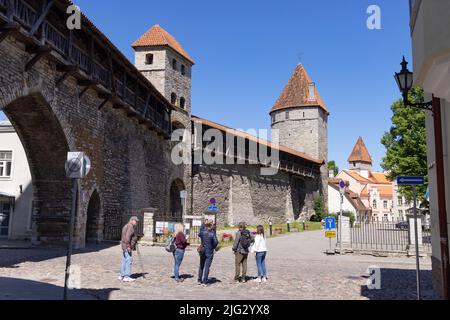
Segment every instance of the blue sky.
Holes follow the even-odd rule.
[[[391,113],[389,106],[400,96],[392,75],[399,70],[402,54],[411,60],[411,48],[408,24],[408,0],[348,0],[344,1],[322,0],[271,0],[183,1],[145,0],[119,1],[95,0],[74,0],[80,7],[129,59],[133,61],[131,43],[154,24],[159,24],[177,38],[196,63],[193,70],[193,83],[192,102],[194,114],[236,128],[266,128],[270,126],[269,111],[299,62],[303,63],[331,113],[329,120],[329,158],[336,160],[341,169],[347,167],[346,159],[358,137],[362,135],[378,169],[385,150],[380,141],[383,132],[389,129]],[[372,3],[380,6],[382,14],[382,30],[370,30],[366,28],[367,9]]]

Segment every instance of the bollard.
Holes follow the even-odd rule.
[[[270,220],[269,224],[270,236],[274,235],[273,234],[272,222]]]
[[[287,223],[287,231],[289,234],[290,230],[290,225],[288,221]]]
[[[306,224],[304,220],[302,224],[303,224],[303,231],[307,230],[306,229]]]

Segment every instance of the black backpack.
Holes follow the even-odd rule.
[[[240,243],[241,245],[244,250],[248,250],[252,243],[250,232],[248,230],[244,230],[241,232]]]
[[[176,238],[171,235],[167,240],[166,243],[165,247],[166,251],[172,253],[176,251]]]

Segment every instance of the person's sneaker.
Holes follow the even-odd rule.
[[[203,282],[202,287],[208,287],[212,284],[208,283],[204,283]]]
[[[261,283],[262,279],[261,281],[261,277],[260,279],[259,277],[255,279],[252,281],[259,283]]]
[[[133,282],[137,280],[130,277],[124,277],[123,280],[125,282]]]
[[[118,280],[122,281],[123,280],[123,276],[119,275],[118,278]]]
[[[184,281],[184,279],[180,278],[174,280],[179,283]]]
[[[262,282],[267,282],[267,277],[263,277],[262,280]]]

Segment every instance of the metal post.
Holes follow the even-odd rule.
[[[340,205],[339,222],[339,238],[340,250],[340,254],[342,254],[342,212],[343,196],[342,189],[341,187],[340,194],[341,198],[340,201]]]
[[[415,236],[415,240],[416,260],[416,265],[417,295],[417,299],[419,300],[421,299],[420,288],[420,267],[419,254],[418,233],[417,212],[417,202],[416,187],[414,184],[413,188],[414,202],[414,220]]]
[[[65,273],[64,292],[63,299],[66,300],[68,299],[67,293],[68,289],[69,272],[71,263],[71,259],[73,243],[73,239],[75,219],[76,208],[77,204],[77,200],[78,186],[77,179],[72,179],[72,202],[70,222],[69,231],[69,239],[67,251],[66,266]]]
[[[273,232],[272,222],[270,219],[269,224],[270,236],[272,236]]]

